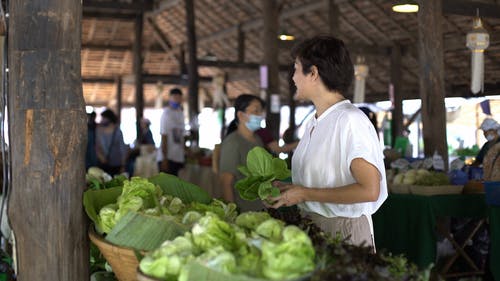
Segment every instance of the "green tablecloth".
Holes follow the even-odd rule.
[[[405,254],[409,259],[423,269],[435,261],[437,236],[436,231],[436,218],[448,216],[453,217],[483,218],[489,216],[491,235],[490,267],[496,280],[500,280],[500,268],[492,264],[500,265],[500,208],[487,207],[483,194],[422,196],[415,195],[391,194],[378,211],[373,215],[375,238],[377,249],[386,249],[394,254]]]

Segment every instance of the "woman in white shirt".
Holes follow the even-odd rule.
[[[364,113],[347,100],[345,95],[352,81],[354,73],[351,59],[342,41],[328,36],[317,36],[301,43],[292,50],[292,55],[295,59],[293,80],[297,88],[297,98],[311,101],[316,109],[316,113],[307,124],[305,132],[293,156],[292,163],[292,185],[280,183],[281,195],[276,197],[272,207],[298,205],[300,209],[325,231],[333,235],[339,234],[349,242],[356,245],[372,246],[375,251],[371,216],[381,205],[387,197],[387,189],[383,156],[374,127]]]

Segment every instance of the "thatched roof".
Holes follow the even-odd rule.
[[[164,92],[175,83],[187,83],[182,74],[180,59],[182,50],[186,50],[186,15],[183,0],[135,1],[89,1],[83,0],[82,39],[82,71],[84,96],[87,103],[95,105],[108,105],[116,99],[116,77],[123,77],[123,105],[134,104],[133,64],[134,24],[136,11],[143,12],[144,25],[142,38],[144,93],[146,106],[152,106],[158,91],[157,82],[164,81]],[[339,36],[351,48],[352,58],[363,54],[370,69],[366,85],[366,100],[387,100],[390,77],[391,47],[400,46],[402,50],[402,84],[404,96],[418,98],[419,82],[417,14],[395,14],[391,9],[392,1],[380,0],[280,0],[280,26],[300,39],[314,35],[329,32],[329,2],[335,3],[339,12]],[[211,78],[218,73],[227,71],[228,79],[227,89],[229,97],[233,97],[243,92],[259,93],[259,64],[263,63],[262,31],[263,27],[261,0],[195,0],[195,22],[200,78],[200,93],[211,93]],[[492,95],[500,94],[500,0],[482,1],[443,0],[443,23],[445,82],[446,96],[470,96],[470,52],[465,45],[466,35],[472,28],[473,15],[476,11],[472,7],[479,7],[485,27],[490,35],[490,45],[485,54],[485,94]],[[283,68],[280,74],[282,98],[286,102],[289,90],[286,67],[292,63],[289,53],[291,44],[283,43],[280,49],[279,61]],[[244,45],[244,53],[237,51]]]

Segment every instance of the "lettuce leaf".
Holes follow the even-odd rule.
[[[249,151],[247,157],[246,166],[241,166],[237,169],[246,177],[236,182],[235,187],[238,191],[242,199],[250,201],[259,199],[264,200],[270,197],[275,197],[279,195],[279,189],[271,185],[274,180],[283,180],[290,177],[291,173],[287,166],[286,161],[279,158],[275,158],[262,147],[256,147]]]

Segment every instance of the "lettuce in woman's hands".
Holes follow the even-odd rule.
[[[241,198],[251,201],[258,199],[265,200],[270,197],[277,197],[280,193],[278,188],[273,186],[272,182],[276,180],[282,180],[290,177],[291,173],[285,161],[279,158],[275,158],[262,147],[256,147],[248,152],[246,166],[242,166],[238,168],[241,173],[246,176],[244,179],[237,181],[235,187],[239,193]]]

